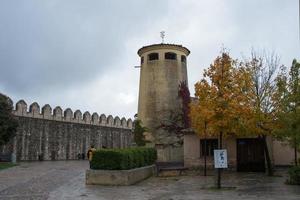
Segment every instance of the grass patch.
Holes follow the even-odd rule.
[[[12,167],[16,166],[18,164],[15,164],[7,162],[0,162],[0,170],[2,170]]]

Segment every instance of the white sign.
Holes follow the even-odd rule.
[[[223,149],[218,149],[220,150],[214,150],[214,164],[215,168],[228,168],[227,159],[227,150]]]

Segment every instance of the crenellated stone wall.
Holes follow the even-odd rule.
[[[20,161],[35,160],[61,160],[78,159],[80,154],[80,156],[85,155],[90,145],[93,145],[97,148],[107,147],[108,148],[122,148],[130,146],[132,142],[132,120],[123,118],[108,116],[102,114],[99,116],[96,112],[91,115],[88,111],[82,115],[81,111],[77,109],[74,113],[69,107],[63,111],[61,107],[58,106],[53,109],[47,104],[43,106],[41,110],[39,105],[36,102],[31,104],[28,111],[25,100],[21,100],[16,103],[17,104],[13,113],[18,119],[19,123],[17,134],[13,141],[9,144],[0,148],[0,153],[15,153],[16,159]]]

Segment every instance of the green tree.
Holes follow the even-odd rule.
[[[266,158],[267,166],[267,171],[269,176],[273,175],[272,165],[267,142],[267,136],[273,136],[277,126],[276,117],[277,107],[276,102],[273,98],[276,91],[276,80],[278,77],[278,70],[280,66],[279,58],[274,53],[270,54],[266,53],[262,54],[257,54],[259,53],[253,51],[250,60],[249,60],[241,64],[247,69],[251,72],[251,78],[253,83],[249,89],[252,105],[251,107],[252,111],[251,119],[248,122],[248,127],[251,132],[259,137],[262,141],[264,145],[264,150]]]
[[[143,126],[142,127],[142,123],[141,120],[136,119],[134,122],[134,128],[133,130],[134,140],[138,147],[139,146],[145,146],[146,143],[145,138],[143,133],[147,131],[147,128]]]
[[[288,74],[283,69],[280,75],[277,80],[277,90],[275,94],[274,99],[277,103],[278,110],[277,115],[279,126],[276,132],[276,135],[278,138],[288,142],[294,149],[294,164],[298,166],[298,157],[297,153],[300,147],[300,63],[293,59],[292,65]]]
[[[16,135],[17,128],[18,124],[18,122],[15,118],[12,113],[13,105],[13,103],[11,99],[5,95],[0,93],[0,145],[4,145],[7,144],[10,140],[12,138]]]

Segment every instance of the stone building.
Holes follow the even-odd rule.
[[[14,153],[18,161],[51,160],[66,160],[84,158],[89,147],[93,145],[97,148],[107,147],[108,148],[122,148],[130,146],[132,142],[132,120],[123,118],[121,119],[117,116],[113,118],[110,114],[107,118],[103,113],[100,117],[97,113],[90,114],[88,111],[83,114],[79,109],[74,112],[68,108],[63,111],[59,106],[55,107],[52,113],[52,109],[48,104],[42,107],[41,112],[40,111],[40,106],[36,103],[31,104],[28,112],[26,102],[21,100],[16,103],[16,107],[13,113],[18,119],[19,125],[16,136],[11,144],[1,147],[0,148],[0,153],[5,154]]]
[[[202,167],[204,163],[204,154],[206,154],[209,166],[213,168],[213,151],[217,146],[218,142],[217,138],[200,138],[194,134],[186,134],[182,138],[174,133],[166,131],[160,127],[162,123],[172,120],[172,115],[178,115],[182,108],[182,103],[178,95],[179,83],[184,82],[188,83],[187,72],[187,56],[191,53],[188,49],[180,45],[162,43],[142,47],[137,52],[141,59],[138,111],[138,118],[148,130],[145,135],[148,142],[158,150],[158,161],[182,161],[186,167]],[[74,112],[68,108],[63,111],[59,106],[53,109],[48,105],[41,107],[36,103],[31,103],[28,111],[26,101],[19,100],[13,112],[19,121],[19,125],[16,136],[10,144],[0,147],[0,154],[14,153],[18,161],[37,160],[61,160],[78,159],[84,157],[90,145],[100,148],[104,146],[110,148],[120,148],[129,147],[132,142],[132,120],[123,118],[101,115],[87,112],[83,114],[79,109]],[[229,167],[241,171],[265,171],[265,157],[262,143],[256,138],[231,138],[224,138],[224,149],[227,149]],[[290,165],[293,161],[293,150],[287,145],[269,137],[268,144],[272,161],[276,165]]]
[[[264,151],[264,147],[262,142],[259,138],[243,137],[238,138],[236,137],[229,137],[225,138],[224,137],[223,148],[227,150],[228,162],[228,167],[233,170],[239,171],[243,171],[264,172],[266,168],[266,161]],[[206,154],[208,168],[213,168],[214,165],[213,150],[217,148],[218,144],[218,138],[206,138],[200,137],[195,134],[188,134],[184,136],[184,163],[186,167],[204,167],[204,158]],[[279,141],[272,137],[268,137],[267,142],[272,163],[276,166],[286,166],[294,164],[294,152],[292,148],[287,144]],[[206,145],[206,150],[204,149]]]
[[[187,81],[187,57],[191,51],[181,45],[169,44],[152,44],[154,45],[145,46],[138,50],[138,54],[141,59],[140,81],[138,111],[138,117],[142,122],[144,126],[148,128],[148,132],[145,135],[147,140],[157,148],[159,161],[183,161],[186,167],[204,167],[204,154],[206,154],[208,166],[213,168],[213,150],[218,147],[218,138],[201,138],[193,133],[185,134],[183,138],[179,138],[174,134],[168,132],[158,127],[165,121],[170,119],[170,114],[180,112],[181,107],[181,103],[178,97],[178,87],[181,81]],[[223,148],[227,149],[229,166],[231,168],[240,171],[264,171],[266,166],[263,145],[259,139],[255,138],[225,138]],[[269,137],[267,141],[272,161],[274,165],[290,165],[293,161],[293,150],[288,145]]]
[[[144,126],[148,128],[148,132],[146,134],[146,139],[152,143],[156,148],[158,152],[158,161],[183,161],[183,150],[182,146],[183,138],[179,137],[176,135],[158,127],[164,122],[170,120],[171,115],[177,115],[181,110],[181,103],[178,94],[179,84],[183,81],[187,81],[187,60],[186,58],[190,52],[187,48],[180,45],[162,43],[145,46],[138,50],[141,61],[139,95],[138,108],[138,117],[142,122]]]

